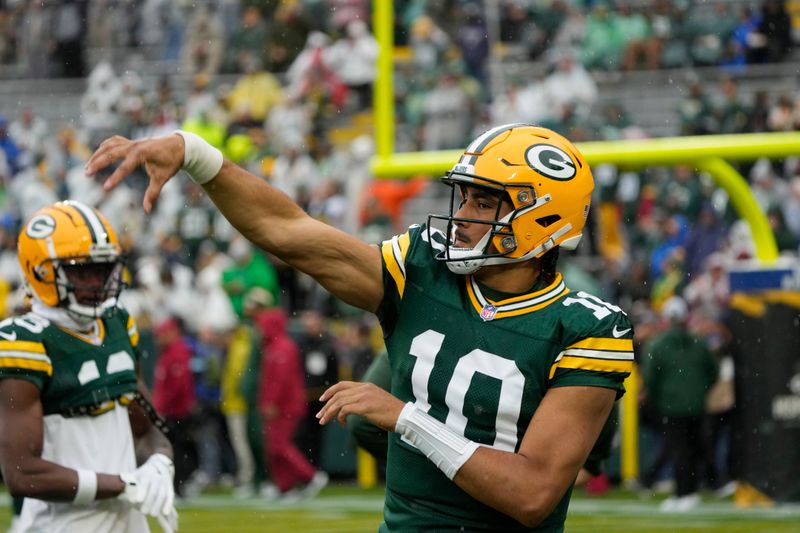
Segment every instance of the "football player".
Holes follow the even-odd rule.
[[[601,430],[633,364],[632,326],[623,310],[588,293],[568,289],[556,267],[559,249],[574,249],[581,239],[594,182],[587,161],[570,141],[550,130],[521,123],[495,127],[475,139],[442,181],[453,190],[449,211],[374,247],[310,217],[285,195],[233,164],[199,137],[184,132],[135,142],[118,136],[105,141],[88,161],[86,174],[93,175],[116,161],[122,161],[105,183],[110,189],[140,165],[150,176],[143,207],[149,212],[163,185],[181,168],[203,187],[224,215],[251,241],[319,281],[328,291],[351,304],[377,314],[382,322],[392,373],[390,393],[371,383],[339,382],[320,397],[326,404],[317,415],[322,424],[357,413],[390,434],[383,531],[562,531],[573,484]]]
[[[18,240],[18,255],[32,307],[30,313],[0,321],[0,464],[5,482],[12,496],[26,498],[15,531],[32,532],[148,532],[147,515],[156,517],[165,531],[177,530],[177,514],[174,507],[172,448],[168,440],[158,427],[160,421],[145,395],[145,389],[137,374],[138,332],[133,318],[115,304],[122,288],[123,258],[116,234],[102,214],[78,201],[65,201],[38,210],[22,229]]]

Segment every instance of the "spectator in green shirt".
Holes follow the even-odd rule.
[[[662,417],[665,442],[674,464],[677,495],[664,501],[661,510],[671,512],[685,512],[696,506],[700,500],[697,493],[699,475],[703,468],[704,446],[702,435],[702,425],[707,392],[717,379],[717,367],[715,359],[703,340],[689,333],[686,326],[688,311],[687,305],[682,298],[675,296],[666,301],[662,309],[662,315],[669,323],[668,329],[654,338],[646,345],[642,362],[644,383],[651,402]],[[706,471],[710,478],[714,474]],[[706,464],[705,469],[714,467]]]
[[[244,317],[244,299],[246,294],[255,287],[260,287],[271,293],[273,305],[277,305],[280,300],[279,286],[276,271],[272,264],[267,260],[261,252],[255,250],[249,242],[242,237],[237,236],[231,243],[228,249],[228,253],[234,261],[233,265],[224,271],[222,275],[223,287],[229,297],[234,310],[239,318]]]

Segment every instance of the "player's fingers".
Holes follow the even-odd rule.
[[[85,173],[89,176],[93,176],[99,171],[119,160],[125,158],[134,145],[134,142],[120,136],[115,136],[103,142],[89,159],[85,166]]]
[[[170,523],[167,517],[160,515],[159,514],[156,518],[159,525],[164,533],[174,533],[175,530]]]
[[[167,497],[167,490],[165,484],[159,483],[156,495],[153,501],[152,507],[151,511],[153,515],[161,515],[164,507],[164,503]]]
[[[142,506],[142,511],[144,514],[152,516],[158,514],[156,512],[160,498],[160,494],[161,488],[159,483],[151,483],[144,502]]]
[[[174,490],[171,484],[173,480],[169,480],[169,485],[166,486],[166,490],[165,499],[161,511],[160,509],[161,514],[168,515],[174,507]]]
[[[329,401],[330,407],[327,405],[323,408],[325,412],[321,415],[320,423],[324,425],[336,418],[340,423],[344,423],[346,416],[355,412],[354,408],[358,405],[358,393],[354,394],[352,388],[338,394]]]
[[[321,401],[326,401],[338,392],[350,388],[355,385],[358,385],[358,383],[350,381],[340,381],[330,387],[323,393],[319,399]]]
[[[317,415],[320,424],[325,425],[336,416],[342,404],[343,399],[341,394],[338,394],[331,397],[330,398]]]
[[[114,188],[136,169],[140,163],[138,153],[132,152],[127,155],[123,161],[105,181],[103,185],[105,190],[110,190]]]
[[[158,198],[162,189],[168,178],[155,175],[150,177],[149,183],[144,195],[143,206],[146,213],[151,213],[154,204]]]
[[[329,417],[329,413],[331,410],[331,404],[325,404],[316,415],[319,420],[319,425],[323,425],[327,424]]]
[[[339,411],[336,418],[340,425],[346,426],[346,419],[348,415],[353,414],[352,410],[347,405],[342,407]]]

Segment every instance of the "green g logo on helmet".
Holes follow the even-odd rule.
[[[547,144],[537,144],[528,148],[525,153],[525,158],[528,165],[540,174],[548,178],[564,181],[572,179],[576,174],[576,166],[571,157],[563,150],[553,145]]]

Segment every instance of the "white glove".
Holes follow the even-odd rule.
[[[175,522],[177,527],[177,514],[174,508],[174,490],[173,486],[174,468],[172,460],[163,454],[158,453],[149,457],[146,462],[133,472],[123,473],[119,476],[125,484],[125,490],[119,495],[120,499],[128,501],[136,508],[146,515],[167,518],[174,513],[176,519]]]
[[[159,525],[162,529],[163,533],[173,533],[177,532],[178,528],[178,515],[177,511],[174,506],[172,506],[169,513],[165,515],[159,515],[156,517]]]

